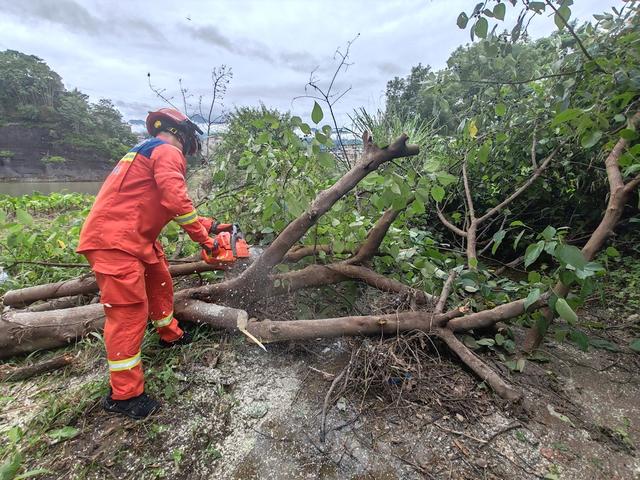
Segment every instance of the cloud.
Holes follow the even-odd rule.
[[[278,56],[281,63],[294,71],[307,73],[318,67],[319,63],[318,59],[308,52],[281,52]]]
[[[244,38],[232,39],[222,33],[217,27],[210,25],[204,26],[192,26],[188,27],[189,34],[196,39],[218,47],[230,53],[261,60],[275,66],[282,66],[294,71],[307,73],[318,66],[318,61],[313,55],[308,52],[298,51],[280,51],[273,53],[267,45],[261,42]]]
[[[206,42],[221,48],[231,53],[253,58],[257,58],[273,64],[274,60],[269,53],[267,46],[259,42],[246,40],[238,40],[234,41],[229,38],[220,32],[218,28],[210,25],[204,26],[189,27],[188,31],[195,39]]]
[[[381,73],[388,75],[396,75],[400,72],[404,70],[401,66],[395,63],[391,62],[376,62],[374,65],[377,70]]]
[[[103,18],[92,14],[83,6],[72,0],[57,0],[53,3],[47,0],[30,0],[28,1],[13,1],[3,2],[4,12],[14,15],[21,19],[29,19],[36,22],[41,21],[57,24],[71,31],[82,31],[95,36],[116,36],[126,33],[130,34],[134,31],[138,34],[143,31],[147,35],[140,35],[140,37],[148,36],[160,40],[166,40],[162,32],[151,23],[141,18],[131,19],[121,15],[117,15],[115,10]]]

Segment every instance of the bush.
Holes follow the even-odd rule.
[[[48,156],[48,155],[41,158],[41,162],[42,162],[46,164],[58,164],[66,162],[65,158],[61,156]]]
[[[9,150],[0,150],[0,158],[11,158],[15,155],[14,152],[13,152]]]

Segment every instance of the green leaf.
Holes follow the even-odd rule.
[[[582,147],[588,149],[596,145],[602,136],[602,131],[598,130],[594,130],[596,131],[591,131],[587,132],[583,135],[581,139],[581,143]]]
[[[475,342],[479,345],[484,346],[492,346],[495,344],[495,340],[490,338],[483,338]]]
[[[640,353],[640,338],[638,338],[630,342],[629,347],[634,351]]]
[[[582,269],[586,266],[587,262],[582,253],[580,249],[572,245],[566,245],[564,244],[557,247],[555,251],[555,256],[560,260],[566,264],[571,266],[577,269]]]
[[[559,275],[562,283],[567,286],[571,286],[576,280],[575,272],[567,270],[562,270]]]
[[[48,432],[48,434],[52,439],[57,440],[64,440],[72,438],[79,434],[79,429],[69,426],[64,427]]]
[[[493,16],[499,20],[504,20],[505,15],[506,11],[506,7],[504,3],[500,3],[496,5],[495,5],[493,9]]]
[[[423,201],[417,198],[410,204],[408,211],[409,213],[413,215],[417,215],[424,214],[426,210],[425,206]]]
[[[543,231],[541,234],[543,238],[547,241],[551,241],[557,232],[555,228],[551,226],[547,226]]]
[[[440,202],[444,199],[445,193],[445,189],[438,185],[436,185],[431,188],[431,195],[435,201],[439,203]]]
[[[579,348],[584,351],[587,351],[589,346],[589,341],[588,337],[584,333],[577,330],[572,330],[569,335],[570,339],[575,343],[576,343]]]
[[[562,5],[554,16],[554,21],[558,29],[562,30],[565,26],[565,25],[569,20],[571,16],[571,11],[567,5]]]
[[[517,236],[515,240],[514,239],[513,249],[516,250],[519,243],[522,237],[525,232],[525,230],[522,230]]]
[[[474,31],[476,35],[480,38],[486,38],[487,33],[488,29],[488,22],[486,18],[482,17],[480,18],[479,18],[474,27]]]
[[[461,29],[467,28],[466,27],[469,19],[466,13],[462,11],[457,18],[457,26]]]
[[[620,348],[615,344],[610,341],[603,339],[597,338],[589,339],[589,344],[595,348],[609,351],[614,352],[621,352]]]
[[[323,119],[324,115],[321,107],[316,100],[315,102],[314,100],[314,104],[311,115],[312,121],[317,124]]]
[[[531,271],[530,273],[529,271],[527,278],[529,283],[539,283],[541,280],[541,275],[539,272],[535,271]]]
[[[14,480],[21,480],[41,475],[53,473],[51,471],[46,469],[41,468],[39,469],[30,470],[26,472],[15,477]]]
[[[556,115],[551,123],[552,126],[555,126],[561,123],[565,123],[566,122],[574,119],[583,114],[583,109],[568,109],[561,112]]]
[[[506,234],[506,232],[503,228],[493,235],[493,240],[492,253],[494,256],[496,252],[503,240]]]
[[[438,181],[441,185],[445,187],[451,184],[456,182],[459,178],[455,176],[446,172],[437,172],[436,175]]]
[[[578,318],[576,314],[564,298],[558,298],[557,303],[556,301],[555,308],[556,312],[560,315],[560,317],[567,321],[569,324],[573,325],[577,322]]]
[[[21,209],[17,209],[16,212],[16,218],[19,223],[25,225],[32,225],[33,223],[33,219],[30,214],[26,211]]]
[[[491,147],[491,143],[487,141],[483,143],[478,152],[478,160],[483,163],[485,163],[488,159]]]
[[[502,116],[506,114],[506,105],[503,103],[499,103],[495,105],[495,112],[497,116]],[[501,5],[503,4],[498,4]]]
[[[23,459],[21,452],[16,452],[10,457],[0,467],[0,480],[13,480],[22,463]]]
[[[497,333],[494,338],[495,338],[495,341],[498,346],[502,346],[504,344],[505,340],[505,338],[501,333]]]
[[[636,131],[632,129],[624,129],[620,131],[620,135],[623,139],[631,141],[632,140],[637,139],[638,135]]]
[[[327,152],[322,152],[317,155],[318,163],[324,168],[325,168],[329,169],[334,167],[335,166],[334,162],[334,158],[333,155]]]
[[[538,13],[545,11],[545,3],[541,1],[530,1],[529,4],[529,8],[533,10]]]
[[[542,240],[534,244],[528,246],[525,252],[525,268],[534,263],[538,259],[544,248],[545,244],[546,243]]]
[[[473,337],[469,335],[465,335],[463,338],[463,343],[469,348],[474,349],[478,349],[479,347],[478,343],[477,343]]]
[[[323,144],[323,145],[327,143],[328,137],[323,134],[319,132],[316,132],[315,135],[316,141],[317,139],[319,143]]]
[[[541,290],[536,288],[531,291],[526,298],[524,302],[524,305],[525,311],[534,303],[540,298],[541,294]]]
[[[301,131],[306,135],[310,135],[311,134],[311,130],[310,126],[306,123],[301,123],[300,126]]]
[[[472,257],[470,258],[469,259],[469,267],[473,269],[476,269],[478,265],[478,261],[477,258],[473,257]]]

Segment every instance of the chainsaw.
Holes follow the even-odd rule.
[[[201,253],[202,259],[207,263],[215,266],[216,269],[225,270],[231,267],[236,260],[240,258],[249,258],[250,254],[248,245],[238,225],[236,224],[222,224],[215,221],[208,230],[212,233],[215,233],[214,242],[214,247],[210,253],[203,249]]]

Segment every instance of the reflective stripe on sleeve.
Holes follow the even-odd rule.
[[[124,162],[132,162],[137,154],[137,152],[129,152],[119,161]]]
[[[114,371],[122,371],[131,369],[140,364],[141,360],[141,352],[139,352],[132,357],[121,360],[111,361],[113,360],[108,360],[109,370],[113,372]]]
[[[173,313],[172,311],[169,315],[161,319],[156,320],[152,320],[152,323],[154,327],[159,328],[167,326],[172,322],[173,317]]]
[[[198,216],[196,210],[192,210],[194,211],[181,215],[177,216],[173,219],[180,225],[185,225],[193,223],[197,221],[198,220]]]

